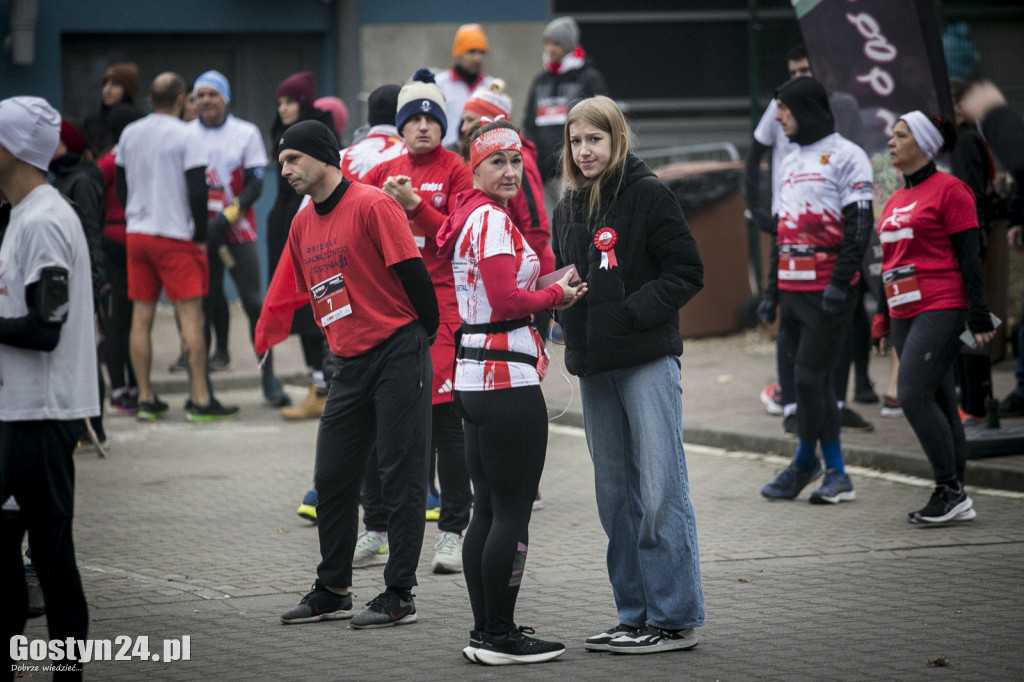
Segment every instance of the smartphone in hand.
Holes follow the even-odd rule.
[[[959,337],[963,344],[972,349],[976,349],[978,346],[973,333],[967,328]],[[993,329],[998,329],[1001,324],[1001,320],[993,313],[990,313]]]

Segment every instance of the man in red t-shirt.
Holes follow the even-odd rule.
[[[340,172],[337,141],[333,132],[320,122],[309,120],[292,125],[282,136],[278,149],[284,179],[297,191],[313,200],[293,218],[287,244],[299,292],[308,292],[317,324],[323,329],[335,359],[335,371],[318,432],[314,483],[319,496],[317,511],[321,558],[313,588],[298,604],[280,617],[285,624],[352,618],[352,562],[357,530],[360,475],[375,447],[383,492],[391,504],[388,519],[391,552],[384,573],[386,590],[371,601],[368,608],[352,620],[352,628],[375,628],[414,622],[417,616],[411,590],[417,583],[415,574],[423,537],[430,421],[430,344],[438,329],[437,303],[428,274],[400,207],[380,190],[347,181]]]

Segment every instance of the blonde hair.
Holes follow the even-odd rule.
[[[594,219],[601,204],[601,189],[606,179],[617,178],[617,184],[611,195],[616,194],[622,181],[625,165],[632,143],[632,133],[622,112],[613,100],[605,96],[598,95],[578,101],[568,113],[563,135],[562,166],[563,176],[567,184],[567,198],[571,201],[576,192],[588,191],[587,213],[588,219]],[[570,139],[570,127],[579,124],[588,124],[610,135],[611,153],[608,164],[599,175],[593,178],[587,178],[573,160]]]

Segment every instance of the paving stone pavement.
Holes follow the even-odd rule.
[[[806,492],[795,502],[769,503],[756,492],[789,459],[777,418],[764,414],[755,392],[773,373],[771,343],[753,334],[688,342],[683,359],[684,415],[690,483],[697,517],[707,618],[695,650],[633,657],[583,651],[582,639],[616,623],[604,561],[605,538],[597,520],[592,472],[582,432],[577,388],[558,376],[559,349],[544,389],[552,416],[569,409],[552,428],[541,493],[547,506],[533,516],[527,572],[517,610],[517,621],[567,645],[566,655],[545,665],[490,668],[469,663],[460,656],[471,621],[462,575],[433,576],[429,567],[435,531],[428,522],[420,566],[417,624],[381,630],[351,631],[345,621],[285,626],[278,617],[310,589],[318,559],[316,528],[294,512],[311,479],[315,422],[286,422],[261,402],[238,307],[233,308],[232,370],[213,376],[220,400],[242,406],[238,421],[201,425],[184,421],[182,381],[164,371],[175,355],[173,324],[165,312],[159,324],[154,377],[172,408],[169,419],[152,425],[116,415],[106,419],[113,449],[106,460],[86,450],[77,454],[76,549],[90,610],[92,639],[148,636],[151,652],[162,653],[163,641],[190,636],[190,661],[97,661],[86,666],[87,678],[102,680],[396,679],[653,680],[857,680],[1024,680],[1020,644],[1024,639],[1024,493],[971,486],[979,517],[959,526],[921,528],[905,523],[904,514],[927,501],[931,482],[907,475],[924,460],[903,420],[874,420],[877,431],[843,438],[893,466],[851,470],[859,499],[836,507],[808,505]],[[1022,456],[972,461],[976,478],[1016,480]],[[292,338],[277,353],[278,373],[295,378],[288,391],[301,400],[301,359]],[[382,566],[355,571],[357,606],[382,590]],[[45,618],[29,620],[26,636],[45,640]],[[1000,391],[1011,385],[1013,370],[996,366],[994,379]],[[734,434],[724,449],[690,442],[694,434],[709,440]],[[883,385],[888,363],[875,362],[871,376]],[[742,449],[742,443],[770,443],[755,453]]]
[[[582,639],[616,622],[603,560],[605,538],[597,520],[591,469],[581,429],[552,425],[548,459],[541,487],[546,508],[534,514],[527,570],[516,618],[569,648],[557,662],[535,666],[489,668],[469,663],[460,656],[471,621],[463,577],[429,573],[434,532],[429,523],[421,557],[417,623],[383,630],[354,631],[344,621],[286,626],[278,618],[309,589],[319,555],[315,527],[294,514],[302,493],[309,487],[315,434],[314,422],[286,422],[260,403],[255,390],[221,390],[222,399],[242,405],[239,421],[201,426],[184,421],[181,394],[165,395],[173,408],[168,420],[146,425],[122,416],[108,419],[112,454],[103,460],[86,450],[77,454],[76,548],[90,608],[92,639],[148,636],[153,653],[162,651],[162,640],[190,636],[191,661],[97,661],[86,668],[88,678],[105,680],[282,679],[525,679],[650,680],[861,679],[1020,679],[1024,674],[1019,649],[1024,633],[1024,526],[1024,494],[973,489],[978,515],[976,521],[942,529],[907,525],[902,515],[925,502],[931,488],[925,480],[853,470],[858,501],[833,507],[806,504],[807,493],[791,504],[760,500],[757,490],[785,460],[778,457],[690,445],[687,458],[700,542],[707,620],[696,650],[630,658],[583,651]],[[357,605],[381,591],[382,566],[355,571]],[[31,620],[26,635],[45,639],[44,618]],[[948,660],[948,671],[928,665]]]

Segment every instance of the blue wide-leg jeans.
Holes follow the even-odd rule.
[[[606,371],[580,379],[585,431],[595,471],[596,496],[600,520],[608,537],[607,566],[620,622],[637,628],[646,624],[671,631],[704,625],[705,619],[695,518],[690,498],[682,435],[680,365],[676,357],[667,356],[635,367]]]

